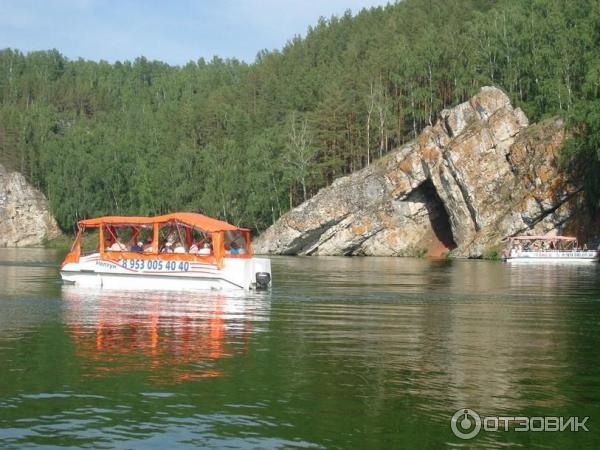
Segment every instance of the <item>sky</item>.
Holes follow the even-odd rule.
[[[259,50],[281,49],[287,41],[296,35],[305,36],[308,26],[315,25],[321,16],[342,15],[348,8],[354,14],[366,7],[385,5],[389,0],[0,0],[0,49],[10,47],[24,52],[55,48],[70,59],[84,58],[99,61],[132,60],[139,56],[166,62],[172,65],[181,65],[203,57],[208,60],[215,56],[253,62]]]

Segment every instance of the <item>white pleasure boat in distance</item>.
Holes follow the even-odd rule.
[[[508,238],[508,245],[503,254],[503,259],[508,262],[596,262],[598,259],[597,251],[584,248],[580,249],[576,238],[564,236],[514,236]]]
[[[192,213],[175,213],[154,217],[132,217],[110,216],[78,221],[77,236],[61,267],[61,276],[63,281],[80,285],[127,289],[268,289],[271,283],[270,259],[253,257],[250,231],[200,214]],[[82,249],[91,242],[92,249]]]

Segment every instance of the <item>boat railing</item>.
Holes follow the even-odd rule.
[[[593,250],[519,250],[513,249],[511,252],[511,256],[517,256],[538,257],[542,258],[549,257],[565,258],[582,257],[582,258],[595,257],[597,252]]]

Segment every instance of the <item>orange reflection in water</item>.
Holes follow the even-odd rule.
[[[76,350],[76,356],[81,359],[87,375],[102,376],[116,372],[141,372],[158,382],[179,382],[201,378],[222,376],[222,372],[218,367],[218,362],[225,358],[242,355],[248,352],[250,335],[252,331],[252,320],[264,310],[265,302],[248,301],[242,297],[230,297],[220,293],[125,292],[119,291],[82,289],[74,286],[64,286],[62,291],[65,304],[66,322]]]

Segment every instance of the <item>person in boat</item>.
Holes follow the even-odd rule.
[[[210,255],[212,251],[211,246],[212,245],[208,242],[204,242],[203,246],[199,249],[197,253],[200,255]]]
[[[241,255],[242,255],[246,253],[246,252],[245,248],[243,244],[239,244],[236,242],[235,241],[235,245],[236,253],[234,254]]]
[[[239,255],[240,253],[240,249],[236,242],[234,241],[233,240],[230,244],[228,253],[231,255]]]
[[[179,241],[177,241],[174,246],[173,253],[179,253],[177,254],[186,253],[186,250],[182,243]]]
[[[144,250],[143,242],[139,241],[136,244],[132,245],[130,250],[131,252],[142,253]]]
[[[200,254],[200,253],[203,248],[208,243],[203,239],[199,239],[195,241],[194,241],[190,247],[188,253],[193,254]]]
[[[143,247],[143,252],[146,253],[151,253],[153,249],[152,242],[153,240],[151,236],[148,236],[146,240],[146,244]]]
[[[169,241],[167,241],[161,250],[161,253],[173,253],[172,243]]]
[[[118,251],[122,252],[123,251],[127,251],[127,247],[121,242],[120,238],[117,238],[114,242],[108,249],[110,251]]]

